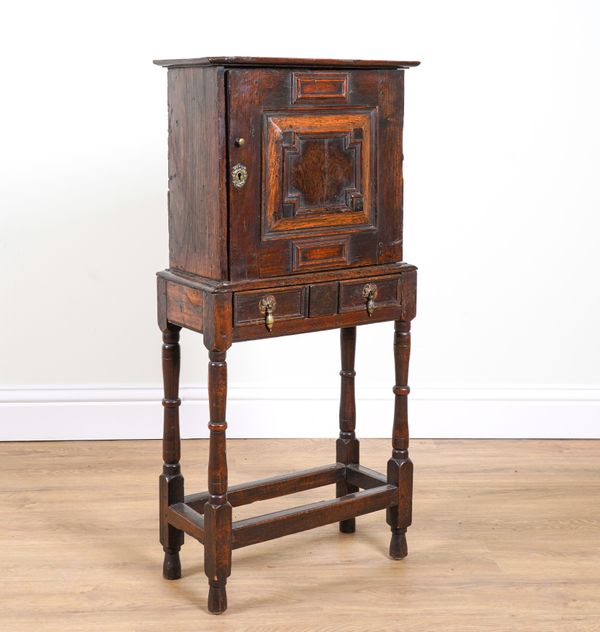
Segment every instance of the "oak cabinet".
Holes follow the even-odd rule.
[[[163,575],[170,580],[181,577],[179,553],[185,532],[204,544],[210,612],[223,612],[227,606],[226,589],[232,549],[337,521],[343,533],[354,532],[356,516],[384,508],[392,534],[389,556],[397,560],[407,555],[405,532],[411,521],[412,464],[408,455],[407,382],[411,322],[416,310],[416,268],[402,260],[403,187],[402,150],[404,71],[418,62],[222,57],[158,61],[168,69],[168,157],[169,269],[158,273],[158,321],[163,334],[164,417],[163,470],[160,479],[160,539],[165,553]],[[234,342],[322,330],[340,328],[341,352],[340,430],[334,464],[241,485],[228,485],[225,441],[227,380],[226,352]],[[395,374],[392,452],[385,476],[361,466],[355,429],[354,364],[356,325],[395,320],[394,341]],[[209,491],[185,496],[180,463],[179,416],[179,332],[182,326],[202,333],[209,353]],[[336,499],[234,522],[231,511],[238,505],[329,484],[336,485]]]

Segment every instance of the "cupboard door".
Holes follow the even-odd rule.
[[[228,117],[230,274],[232,280],[267,277],[329,269],[389,263],[401,260],[402,168],[402,118],[403,70],[363,70],[313,71],[253,68],[227,70]]]

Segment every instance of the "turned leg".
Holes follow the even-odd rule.
[[[227,495],[226,429],[227,425],[225,420],[227,389],[227,376],[226,353],[211,351],[208,376],[210,419],[208,426],[210,431],[208,474],[208,490],[210,495],[204,509],[205,540],[204,544],[205,560],[205,570],[209,583],[208,610],[218,615],[227,609],[226,582],[231,570],[232,522],[232,511]]]
[[[388,509],[387,520],[392,532],[389,553],[393,559],[403,559],[407,554],[406,531],[412,520],[412,500],[413,466],[408,453],[409,440],[407,406],[407,397],[410,389],[407,385],[410,349],[410,321],[395,321],[394,351],[395,369],[395,385],[393,391],[395,395],[395,404],[392,443],[392,458],[388,461],[387,472],[387,483],[398,487],[398,505]]]
[[[167,579],[178,579],[182,576],[179,552],[184,540],[184,532],[175,528],[167,523],[167,510],[170,504],[184,501],[184,481],[180,468],[180,443],[179,412],[180,400],[178,396],[180,364],[179,327],[168,323],[167,328],[163,330],[162,363],[164,390],[163,405],[164,409],[163,448],[163,471],[159,479],[160,515],[160,540],[164,551],[163,576]]]
[[[355,435],[356,415],[354,379],[355,375],[354,365],[355,361],[356,327],[340,328],[341,360],[341,390],[339,419],[340,433],[336,443],[336,461],[346,464],[359,464],[359,442]],[[358,487],[341,480],[336,485],[336,497],[359,491]],[[339,530],[344,533],[353,533],[355,529],[355,517],[339,522]]]

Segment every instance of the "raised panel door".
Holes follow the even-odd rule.
[[[401,260],[402,164],[402,109],[403,75],[401,70],[311,71],[276,69],[231,69],[227,71],[229,184],[230,262],[230,279],[261,278],[312,271],[395,262]],[[245,181],[235,179],[244,172]]]

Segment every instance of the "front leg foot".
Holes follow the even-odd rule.
[[[406,529],[392,529],[392,533],[389,550],[390,558],[399,560],[405,558],[408,553],[406,535]]]
[[[182,574],[179,550],[164,548],[163,576],[165,579],[172,580],[180,579]]]
[[[227,600],[226,587],[224,583],[211,581],[209,583],[208,606],[209,613],[217,614],[221,614],[227,610]]]

